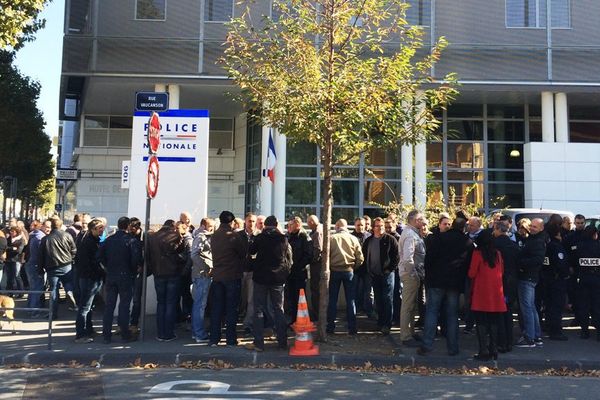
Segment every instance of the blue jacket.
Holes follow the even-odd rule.
[[[131,236],[124,231],[120,230],[108,237],[101,245],[98,255],[98,259],[105,271],[107,280],[125,278],[131,278],[135,277],[139,263],[139,253],[132,248],[132,243]]]
[[[36,229],[31,232],[29,236],[28,257],[28,263],[31,265],[38,265],[39,261],[40,247],[41,241],[45,234],[41,231]]]

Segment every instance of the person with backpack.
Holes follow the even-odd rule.
[[[265,221],[265,226],[262,232],[255,237],[248,249],[248,263],[253,273],[253,291],[254,313],[253,327],[254,341],[245,347],[249,350],[254,350],[260,352],[264,351],[264,321],[267,310],[268,299],[270,299],[274,313],[276,334],[279,348],[287,349],[287,324],[283,308],[284,290],[284,285],[288,279],[292,268],[292,250],[287,238],[278,228],[278,222],[275,216],[268,216]]]

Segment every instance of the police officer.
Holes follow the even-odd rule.
[[[544,297],[545,311],[545,320],[549,334],[550,340],[565,341],[569,339],[562,332],[562,311],[566,301],[567,281],[569,277],[569,266],[566,252],[561,242],[560,225],[553,224],[547,227],[547,232],[549,239],[546,248],[546,254],[543,265],[541,274],[545,287]]]
[[[578,285],[577,280],[578,278],[574,271],[578,269],[578,260],[575,253],[578,245],[581,241],[585,225],[585,216],[578,213],[575,217],[575,229],[563,237],[563,245],[568,255],[571,272],[571,276],[567,282],[567,289],[568,301],[575,316],[570,326],[580,326],[580,325],[577,319],[577,291]]]
[[[597,334],[597,340],[600,340],[600,242],[598,242],[598,230],[593,226],[589,226],[584,229],[582,236],[582,241],[577,245],[576,256],[578,260],[578,276],[579,280],[578,289],[578,305],[576,309],[578,319],[581,325],[581,338],[585,339],[589,338],[589,333],[588,329],[590,312]]]

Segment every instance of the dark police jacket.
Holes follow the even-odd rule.
[[[581,278],[592,276],[600,276],[600,241],[590,239],[579,242],[575,255],[578,261],[578,276]]]
[[[138,259],[141,255],[132,246],[134,243],[131,236],[122,230],[118,230],[117,232],[107,238],[100,247],[98,257],[99,261],[103,266],[107,276],[107,280],[118,280],[122,278],[133,278],[137,272],[137,266],[141,264]]]
[[[307,267],[312,258],[312,244],[309,239],[307,233],[302,229],[298,232],[288,234],[288,241],[291,247],[292,251],[293,262],[290,277],[290,279],[303,280],[307,279]]]
[[[40,269],[50,270],[67,265],[72,264],[76,253],[75,243],[71,235],[58,229],[54,229],[46,236],[42,238],[40,245],[40,254],[39,265]]]
[[[469,257],[470,251],[472,247],[472,242],[468,236],[456,229],[451,229],[446,232],[433,234],[427,238],[427,245],[425,257],[425,283],[426,287],[451,289],[459,291],[463,289],[468,267]]]
[[[542,275],[545,280],[565,279],[569,277],[569,268],[568,257],[565,249],[561,242],[555,238],[551,238],[546,247],[546,253],[542,269]]]
[[[271,227],[267,227],[258,235],[254,239],[250,244],[248,252],[249,264],[253,272],[253,281],[259,284],[270,286],[276,285],[279,286],[284,284],[289,276],[292,263],[292,250],[285,235],[284,235],[276,229]]]
[[[97,260],[97,256],[99,245],[99,237],[95,237],[88,231],[83,237],[77,249],[77,260],[74,267],[77,269],[77,273],[80,278],[86,278],[98,281],[103,279],[104,273]]]
[[[519,280],[528,281],[536,283],[539,281],[540,273],[544,261],[546,250],[546,233],[543,231],[535,235],[531,235],[527,238],[519,256],[518,262],[519,270],[518,276]]]

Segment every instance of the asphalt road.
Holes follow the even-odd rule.
[[[180,400],[205,399],[255,400],[260,399],[376,399],[382,398],[439,399],[582,399],[597,398],[599,380],[594,378],[573,378],[529,376],[429,376],[327,371],[260,369],[239,369],[218,371],[175,369],[44,369],[36,370],[0,369],[0,400],[32,399],[36,400],[47,399],[58,400],[143,399]]]

